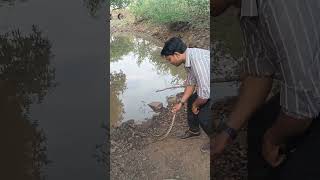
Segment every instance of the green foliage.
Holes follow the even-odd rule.
[[[127,7],[130,3],[132,1],[128,0],[110,0],[110,6],[114,9],[118,9]]]
[[[204,21],[209,22],[209,1],[207,0],[161,0],[162,1],[154,0],[137,0],[136,2],[131,4],[130,8],[134,15],[139,18],[144,19],[148,19],[153,22],[160,23],[169,23],[182,21],[183,22],[190,22],[196,25],[199,21]]]

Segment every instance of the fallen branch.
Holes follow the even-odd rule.
[[[180,86],[176,86],[165,88],[160,90],[156,90],[156,92],[159,92],[171,89],[182,88],[187,87],[184,85],[178,85]]]
[[[227,78],[215,78],[210,80],[210,83],[218,83],[231,82],[240,81],[240,78],[238,77],[229,77]],[[187,87],[184,85],[178,85],[180,86],[175,86],[162,89],[158,90],[155,91],[158,92],[159,92],[171,89],[182,88]]]

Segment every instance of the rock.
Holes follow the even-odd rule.
[[[149,103],[148,105],[153,111],[158,112],[163,108],[163,104],[160,102],[151,102],[153,103]]]
[[[172,104],[176,103],[177,99],[177,97],[175,96],[171,96],[167,98],[167,101],[169,105]]]

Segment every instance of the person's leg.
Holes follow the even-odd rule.
[[[203,129],[205,133],[209,136],[209,139],[213,134],[214,130],[213,119],[213,112],[211,108],[211,103],[209,99],[205,104],[201,106],[199,111],[198,116],[197,118],[200,123],[201,128]],[[200,148],[201,151],[204,152],[210,152],[210,142],[208,139],[208,142],[203,144]]]
[[[200,108],[197,119],[199,120],[197,121],[201,123],[200,124],[201,127],[208,136],[212,135],[214,130],[213,123],[213,111],[211,109],[210,104],[211,104],[209,99],[205,104],[201,107]]]
[[[194,113],[193,115],[192,109],[192,105],[196,98],[198,97],[197,94],[192,94],[188,100],[187,105],[187,117],[189,129],[183,134],[178,135],[179,138],[184,139],[189,138],[195,136],[199,136],[200,134],[199,122],[198,118]]]
[[[187,105],[187,116],[189,128],[192,132],[198,132],[200,131],[199,124],[198,116],[193,113],[192,110],[192,105],[194,101],[195,101],[198,96],[196,93],[192,95],[191,96],[188,100]]]

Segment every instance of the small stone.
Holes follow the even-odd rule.
[[[163,104],[160,102],[151,102],[153,103],[149,103],[148,105],[152,110],[156,112],[160,111],[163,107]]]

